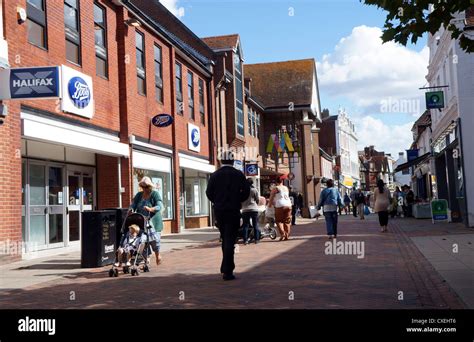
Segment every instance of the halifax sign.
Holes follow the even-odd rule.
[[[0,92],[0,99],[29,99],[52,98],[60,98],[60,78],[59,67],[54,66],[51,67],[14,68],[2,70],[0,73],[0,83],[3,89]]]

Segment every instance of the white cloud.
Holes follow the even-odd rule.
[[[410,113],[418,117],[421,113],[414,111],[423,110],[423,94],[418,88],[426,83],[425,77],[427,70],[429,51],[427,47],[418,52],[392,42],[382,44],[381,36],[382,32],[380,28],[376,27],[358,26],[353,29],[352,34],[340,40],[331,54],[326,54],[318,64],[318,74],[321,90],[331,97],[343,97],[354,103],[363,114],[378,114],[386,108],[382,106],[383,102],[392,104],[388,111],[395,113],[406,113],[406,104],[411,102]]]
[[[160,4],[161,3],[171,12],[177,17],[180,18],[184,17],[185,13],[184,9],[183,7],[179,7],[178,4],[179,0],[160,0]]]
[[[381,120],[368,115],[355,122],[357,135],[359,139],[358,146],[359,151],[363,150],[363,148],[374,144],[376,151],[383,151],[386,153],[391,153],[393,157],[397,157],[399,152],[408,150],[413,140],[411,129],[414,122],[401,125],[387,125]]]

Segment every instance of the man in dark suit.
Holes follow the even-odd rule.
[[[242,172],[233,167],[234,159],[230,156],[225,156],[221,161],[222,166],[210,176],[206,192],[207,197],[214,204],[214,211],[218,227],[221,233],[223,257],[221,265],[221,271],[224,280],[231,280],[236,279],[232,272],[235,268],[234,259],[234,245],[236,241],[240,224],[240,216],[241,202],[245,201],[249,196],[250,192],[250,186]]]

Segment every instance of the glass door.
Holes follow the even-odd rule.
[[[82,218],[81,212],[94,210],[95,206],[94,173],[92,169],[86,168],[74,167],[75,169],[68,170],[68,196],[67,209],[68,235],[68,242],[75,242],[80,241],[81,236]]]
[[[47,232],[46,227],[48,210],[46,200],[46,166],[43,164],[30,163],[28,168],[29,200],[28,230],[26,238],[28,243],[29,249],[43,249],[47,247]]]
[[[67,206],[68,226],[68,242],[76,241],[80,241],[80,226],[81,214],[80,216],[82,202],[81,201],[82,196],[81,181],[81,172],[74,172],[68,171],[68,202]]]
[[[51,245],[64,246],[64,209],[65,205],[64,200],[64,178],[63,173],[64,169],[63,166],[48,166],[48,226],[49,230],[48,235],[48,244]]]
[[[64,211],[65,207],[64,198],[64,167],[61,165],[56,165],[33,161],[27,161],[25,160],[23,164],[22,178],[23,182],[22,188],[24,201],[22,208],[25,214],[22,224],[23,226],[23,239],[27,244],[28,252],[44,249],[64,246]]]

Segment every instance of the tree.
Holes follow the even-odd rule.
[[[464,26],[451,20],[455,18],[455,14],[466,11],[474,18],[474,1],[470,0],[363,0],[359,0],[367,5],[376,6],[388,12],[384,26],[382,38],[383,42],[394,41],[406,46],[411,35],[411,42],[416,43],[418,39],[425,33],[430,33],[434,35],[441,27],[447,28],[451,33],[452,38],[459,39],[460,45],[463,50],[469,53],[474,52],[474,34],[470,34],[471,40],[467,35]]]

